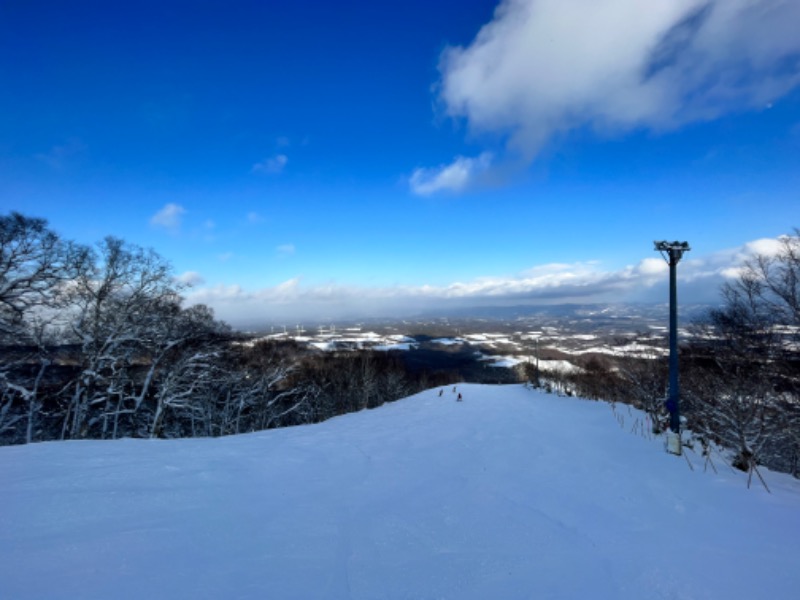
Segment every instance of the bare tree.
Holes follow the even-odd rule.
[[[190,435],[213,436],[212,414],[206,406],[213,395],[214,382],[225,375],[214,349],[205,347],[196,347],[191,351],[183,351],[172,361],[159,382],[155,398],[153,414],[148,433],[150,437],[181,437],[185,434],[182,421],[188,421],[190,425]],[[198,423],[202,424],[198,430]]]
[[[35,319],[28,326],[28,346],[22,351],[11,352],[17,358],[6,359],[0,373],[0,437],[4,434],[13,440],[29,443],[35,441],[37,422],[43,410],[45,400],[41,392],[45,374],[52,363],[52,350],[56,341],[51,337],[50,322],[42,319]],[[18,423],[25,423],[24,433]]]
[[[99,246],[99,256],[76,276],[71,295],[71,332],[81,349],[81,371],[70,386],[62,437],[84,437],[92,427],[100,427],[100,437],[116,437],[120,414],[131,411],[125,400],[133,397],[135,410],[141,403],[143,396],[135,391],[136,381],[132,374],[134,364],[148,361],[147,346],[163,323],[157,320],[178,303],[179,286],[175,282],[169,265],[155,252],[127,244],[116,238],[108,237]]]
[[[701,370],[693,369],[687,375],[684,388],[687,411],[691,416],[692,429],[705,437],[733,450],[735,454],[733,462],[737,468],[748,471],[756,464],[763,461],[763,449],[781,435],[778,416],[775,407],[776,398],[768,377],[763,377],[756,368],[723,355],[715,359],[715,368],[707,367]]]
[[[800,452],[797,405],[800,400],[800,243],[800,233],[796,229],[794,235],[780,237],[778,253],[769,255],[759,254],[743,263],[737,279],[722,286],[723,306],[710,312],[707,322],[696,327],[692,352],[695,365],[686,380],[685,386],[693,427],[722,442],[736,452],[735,464],[746,470],[752,469],[758,462],[784,469],[793,459],[796,471],[797,456]]]
[[[258,344],[247,353],[239,371],[238,379],[231,383],[237,398],[234,409],[233,432],[250,431],[313,421],[313,403],[321,391],[314,383],[298,377],[299,359],[296,348],[290,346],[269,344]]]
[[[664,402],[666,393],[667,365],[659,356],[653,354],[646,357],[623,357],[618,360],[618,373],[625,386],[625,395],[631,401],[633,405],[645,411],[649,417],[653,433],[661,433],[664,429],[667,413]]]
[[[35,419],[42,406],[40,389],[45,372],[51,363],[50,350],[56,328],[53,324],[64,301],[69,282],[86,263],[88,252],[86,248],[63,240],[49,228],[45,220],[27,217],[13,211],[10,215],[0,216],[0,345],[5,347],[0,359],[0,433],[12,432],[23,422],[27,423],[24,436],[17,435],[16,439],[29,442],[33,440]]]
[[[0,335],[7,341],[17,341],[25,332],[25,318],[34,309],[51,308],[58,305],[65,292],[65,282],[70,281],[85,264],[88,256],[87,248],[62,240],[56,233],[47,227],[47,223],[44,219],[26,217],[16,212],[0,217]]]
[[[138,366],[133,370],[132,384],[125,395],[120,398],[119,407],[114,413],[116,433],[117,426],[116,421],[123,415],[137,415],[154,395],[156,404],[152,421],[145,420],[147,433],[152,436],[160,426],[164,408],[169,405],[170,390],[190,372],[194,378],[193,388],[200,385],[208,375],[197,371],[201,365],[206,365],[211,372],[214,368],[213,359],[230,335],[227,325],[215,320],[211,309],[204,305],[181,308],[181,298],[166,296],[151,305],[151,311],[140,320],[141,331],[139,342]]]
[[[765,309],[772,312],[773,319],[777,324],[800,326],[800,229],[794,229],[794,235],[780,236],[779,241],[780,247],[775,255],[756,255],[753,259],[745,261],[743,271],[738,281],[730,287],[748,290],[753,289],[752,294]],[[800,332],[794,331],[795,340]]]

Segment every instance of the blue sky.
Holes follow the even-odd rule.
[[[389,314],[455,305],[663,299],[666,279],[653,239],[688,240],[693,249],[680,268],[687,300],[714,300],[718,286],[748,251],[770,251],[772,239],[800,225],[800,36],[800,3],[775,0],[578,0],[323,2],[193,2],[176,0],[121,2],[5,0],[0,6],[0,209],[43,217],[66,237],[90,244],[110,234],[159,251],[191,287],[189,300],[206,302],[232,323]]]

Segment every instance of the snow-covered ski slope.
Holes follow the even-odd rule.
[[[607,404],[546,395],[518,386],[460,385],[461,403],[449,387],[440,398],[438,388],[383,407],[313,425],[218,439],[82,441],[0,448],[0,599],[556,599],[794,599],[800,597],[800,481],[764,470],[772,495],[756,482],[748,491],[745,476],[715,461],[719,474],[703,470],[699,457],[692,472],[684,459],[664,453],[661,443],[629,432],[636,419],[623,408],[624,430]]]

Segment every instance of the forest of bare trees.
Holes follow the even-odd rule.
[[[0,442],[11,443],[87,438],[216,436],[319,421],[344,412],[374,407],[419,389],[394,358],[380,353],[318,355],[288,343],[249,343],[216,318],[206,305],[183,306],[182,290],[167,262],[158,254],[109,236],[92,249],[63,240],[41,220],[14,213],[0,218]]]
[[[794,235],[780,237],[779,252],[769,255],[756,255],[742,264],[737,278],[722,287],[723,305],[711,311],[706,321],[695,325],[691,342],[686,349],[687,372],[685,377],[686,399],[693,430],[720,442],[735,453],[734,465],[746,470],[758,463],[799,475],[800,445],[800,231],[795,230]]]
[[[733,465],[747,472],[759,464],[800,477],[800,231],[795,230],[793,235],[781,236],[777,253],[756,255],[740,264],[738,275],[721,287],[721,304],[690,325],[688,339],[682,341],[680,350],[682,411],[687,426],[705,447],[713,442],[731,451]],[[550,373],[543,377],[529,371],[527,378],[581,397],[628,403],[645,411],[654,433],[661,433],[666,428],[667,359],[654,357],[616,357],[613,361],[590,358],[580,373]]]

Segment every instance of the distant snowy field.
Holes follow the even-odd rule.
[[[624,407],[625,428],[620,428],[608,404],[544,395],[519,386],[460,385],[461,403],[449,387],[440,398],[438,388],[371,411],[340,417],[321,424],[218,439],[54,442],[0,449],[0,598],[7,599],[535,599],[797,599],[800,588],[800,481],[764,470],[772,495],[758,483],[746,490],[746,476],[715,462],[719,473],[703,472],[701,459],[689,454],[697,466],[692,472],[684,459],[664,453],[661,443],[629,432],[633,419]]]

